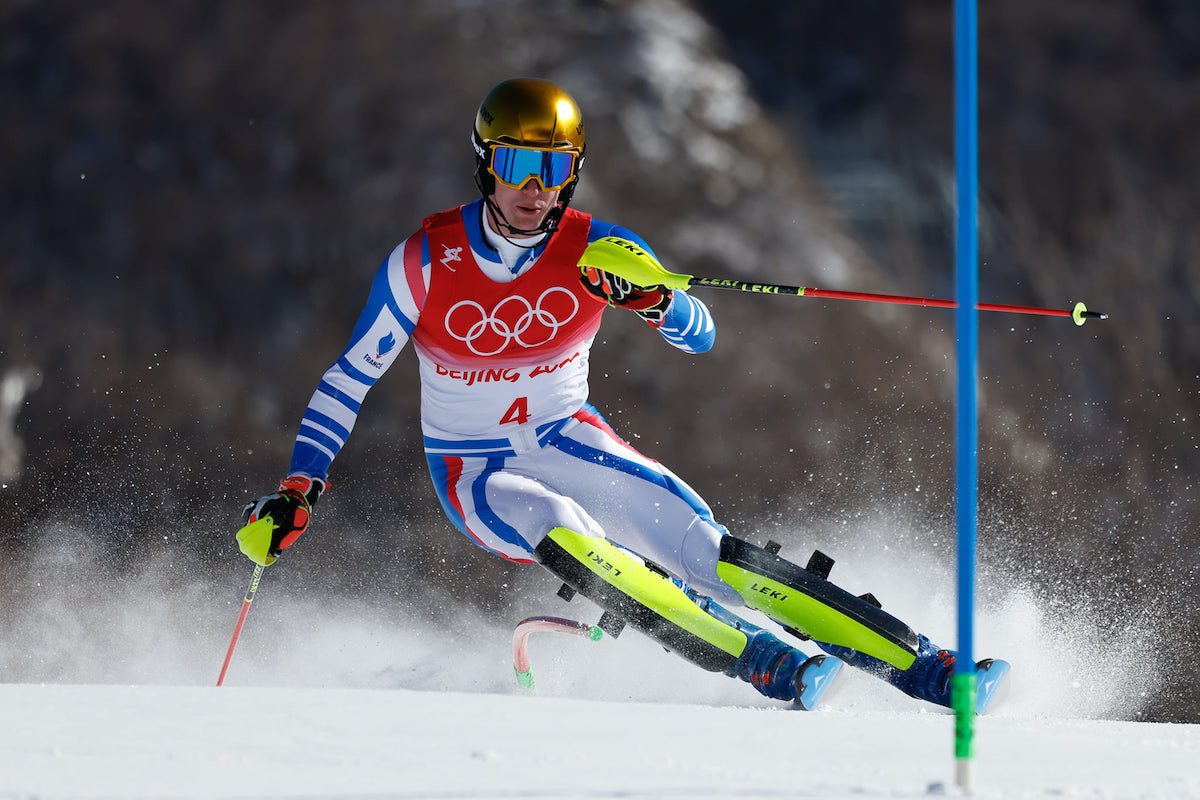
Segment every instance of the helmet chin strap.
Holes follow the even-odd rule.
[[[486,208],[494,215],[499,227],[507,229],[509,233],[521,236],[535,236],[542,233],[553,235],[573,196],[578,176],[561,191],[556,205],[548,212],[541,225],[533,229],[520,229],[510,223],[493,199],[495,180],[486,170],[483,155],[478,155],[474,177],[475,183],[485,203]],[[527,244],[511,239],[502,229],[496,232],[514,246],[526,249],[532,249],[540,245],[542,241],[531,244]],[[481,147],[476,144],[477,153],[481,153]]]
[[[513,226],[507,219],[490,195],[484,195],[485,206],[493,215],[499,229],[497,233],[507,241],[515,246],[527,249],[532,249],[542,244],[544,240],[540,239],[534,243],[526,244],[519,240],[515,240],[505,233],[505,229],[511,234],[522,236],[535,236],[542,233],[552,234],[557,228],[557,224],[563,215],[564,211],[563,205],[559,204],[549,211],[541,224],[535,229],[523,229]]]

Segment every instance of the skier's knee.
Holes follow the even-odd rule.
[[[744,605],[741,595],[718,576],[718,565],[722,539],[729,535],[724,528],[710,519],[697,515],[685,532],[679,547],[679,560],[684,571],[683,578],[690,586],[699,589],[720,603],[737,606]]]

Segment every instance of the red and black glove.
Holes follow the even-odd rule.
[[[243,541],[246,536],[238,535],[243,552],[257,563],[271,563],[307,529],[312,513],[312,508],[327,485],[324,481],[303,475],[290,475],[281,482],[278,491],[246,505],[243,511],[243,521],[247,525],[269,517],[273,524],[269,542],[263,541]]]
[[[672,290],[664,286],[644,287],[635,286],[624,278],[595,268],[586,266],[581,268],[581,279],[584,286],[591,293],[613,305],[632,310],[654,325],[661,325],[666,311],[672,301]]]

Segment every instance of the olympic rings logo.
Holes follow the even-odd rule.
[[[460,301],[449,309],[445,318],[445,329],[453,338],[466,344],[473,354],[483,357],[493,356],[502,352],[514,342],[524,348],[533,348],[547,343],[555,337],[560,329],[571,321],[579,311],[579,299],[570,291],[562,287],[549,287],[538,298],[535,305],[523,296],[515,295],[503,299],[488,313],[479,303],[469,300]],[[548,309],[548,300],[558,293],[564,294],[571,303],[569,312],[562,320]],[[458,321],[459,327],[452,323],[452,317]],[[466,319],[465,331],[460,325]],[[536,341],[528,340],[536,336]]]

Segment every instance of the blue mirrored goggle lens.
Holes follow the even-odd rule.
[[[503,146],[495,146],[492,152],[491,172],[502,182],[515,188],[521,188],[531,176],[537,178],[544,189],[548,191],[561,188],[571,180],[574,172],[575,153],[560,151],[549,151]]]

